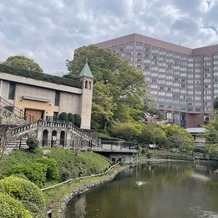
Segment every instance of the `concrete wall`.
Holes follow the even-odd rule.
[[[91,85],[91,88],[87,89],[83,88],[81,89],[73,87],[51,83],[13,75],[0,72],[0,83],[1,97],[13,105],[22,110],[29,109],[41,111],[44,119],[47,116],[53,116],[55,111],[59,113],[63,112],[75,114],[80,114],[82,122],[81,128],[90,129],[91,119],[92,98],[92,79],[88,79]],[[14,100],[8,99],[9,92],[10,82],[15,82],[16,86]],[[55,106],[55,93],[57,90],[60,94],[59,99],[59,106]]]

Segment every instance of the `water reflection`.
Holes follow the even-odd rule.
[[[105,218],[172,218],[192,218],[205,217],[218,218],[218,181],[216,177],[212,172],[216,166],[210,165],[205,165],[181,163],[145,163],[131,169],[126,170],[117,175],[113,181],[102,186],[92,189],[78,197],[74,198],[69,204],[69,207],[66,213],[66,218],[92,218],[96,217]]]

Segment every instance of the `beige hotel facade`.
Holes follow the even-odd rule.
[[[146,92],[155,98],[156,102],[156,108],[163,112],[166,116],[168,122],[173,122],[185,128],[196,127],[200,126],[210,119],[211,114],[213,111],[213,104],[214,98],[218,96],[218,44],[194,49],[174,44],[138,34],[132,34],[95,44],[95,45],[101,48],[107,48],[113,50],[113,52],[118,53],[129,62],[129,64],[142,71],[145,76],[146,84]]]

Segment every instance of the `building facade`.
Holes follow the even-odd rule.
[[[99,47],[111,49],[114,53],[120,53],[122,57],[126,59],[129,63],[131,65],[137,69],[142,71],[145,76],[146,84],[146,92],[156,99],[156,108],[164,113],[168,122],[173,122],[185,128],[190,127],[196,127],[200,126],[210,119],[210,115],[213,111],[213,104],[214,98],[218,96],[218,44],[210,46],[193,49],[163,41],[137,34],[129,35],[95,44]]]
[[[23,117],[27,123],[41,119],[51,121],[56,121],[60,113],[64,112],[81,115],[81,128],[86,129],[90,129],[91,121],[92,94],[93,90],[93,77],[91,72],[87,63],[86,63],[78,79],[72,82],[70,79],[44,74],[44,76],[40,73],[14,69],[6,66],[0,66],[0,97],[1,101],[8,105],[10,105],[13,111],[18,116],[24,115]],[[40,79],[34,79],[37,74]],[[50,79],[54,82],[49,82]]]

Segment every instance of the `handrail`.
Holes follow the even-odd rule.
[[[12,113],[16,116],[20,118],[21,119],[25,120],[27,118],[25,117],[32,116],[26,113],[21,109],[17,107],[0,96],[0,104],[1,102],[4,107],[7,106],[11,107],[14,109],[11,111],[6,108],[4,109],[6,109]],[[16,112],[18,113],[15,113]]]

